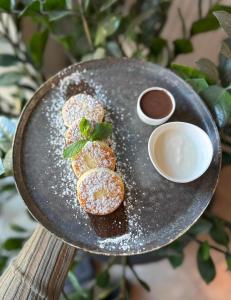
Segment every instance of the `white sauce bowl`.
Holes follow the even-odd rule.
[[[200,177],[208,168],[211,162],[213,155],[213,147],[211,141],[206,132],[197,126],[184,122],[170,122],[160,126],[153,131],[149,139],[148,146],[148,150],[150,158],[155,168],[162,176],[171,181],[179,183],[185,183],[190,182]]]
[[[137,103],[137,113],[140,119],[140,120],[149,125],[157,126],[158,125],[165,123],[173,114],[175,110],[175,105],[176,107],[174,96],[166,89],[159,87],[151,87],[146,89],[139,95]],[[172,108],[169,114],[162,118],[152,118],[148,116],[142,111],[141,106],[141,100],[144,95],[150,91],[162,91],[168,95],[172,103]]]

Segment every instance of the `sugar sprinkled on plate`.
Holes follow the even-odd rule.
[[[63,123],[61,112],[63,106],[66,100],[66,94],[69,84],[73,84],[77,85],[84,80],[94,90],[96,99],[102,103],[106,109],[106,113],[105,120],[109,122],[119,118],[124,120],[124,111],[123,107],[114,107],[111,101],[107,96],[107,91],[103,89],[102,85],[98,84],[94,74],[86,70],[79,72],[77,71],[60,79],[59,84],[53,88],[48,98],[43,101],[50,101],[50,105],[46,106],[44,114],[48,121],[51,139],[50,144],[50,150],[55,157],[55,163],[62,174],[53,175],[61,177],[61,186],[58,187],[62,190],[61,196],[64,200],[64,205],[68,205],[71,209],[78,222],[79,216],[87,221],[80,223],[83,226],[87,226],[91,232],[92,228],[90,224],[88,215],[83,211],[76,198],[76,180],[69,161],[63,159],[62,155],[65,144],[65,134],[66,128]],[[132,168],[128,160],[124,161],[119,159],[125,151],[127,151],[126,143],[131,142],[133,137],[127,129],[120,139],[118,134],[119,128],[114,128],[111,141],[110,141],[112,148],[117,156],[117,168],[116,172],[121,176],[125,184],[126,194],[124,204],[128,220],[128,232],[120,236],[104,238],[98,237],[95,242],[99,248],[109,251],[115,251],[119,248],[125,251],[129,250],[132,244],[137,243],[142,247],[145,235],[139,221],[140,217],[139,211],[135,210],[134,203],[138,201],[136,188],[136,184],[129,175],[129,172],[132,172]],[[52,193],[57,194],[57,185],[51,186]],[[132,115],[127,114],[125,118],[132,118]],[[67,201],[66,195],[69,196]]]

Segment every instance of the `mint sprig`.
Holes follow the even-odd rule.
[[[70,158],[76,155],[80,152],[87,142],[87,140],[80,140],[78,141],[74,143],[73,143],[65,148],[63,152],[63,158],[65,159]]]
[[[102,140],[108,138],[112,133],[112,124],[105,122],[101,122],[103,123],[97,123],[94,129],[93,130],[92,134],[90,135],[90,139],[91,141]]]
[[[106,122],[96,123],[95,127],[93,128],[88,120],[84,117],[83,117],[80,122],[79,126],[81,134],[84,138],[66,147],[63,152],[63,157],[64,159],[71,158],[79,153],[88,141],[92,141],[103,140],[109,137],[112,133],[112,124]]]
[[[89,138],[92,130],[92,127],[89,121],[88,121],[84,116],[81,120],[79,125],[80,131],[83,137],[85,137],[87,139]]]

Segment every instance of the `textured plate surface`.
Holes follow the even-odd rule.
[[[196,93],[184,82],[172,72],[150,63],[126,59],[108,59],[88,62],[71,66],[50,79],[37,91],[24,110],[17,129],[14,145],[13,158],[15,178],[20,193],[30,211],[39,222],[56,235],[72,245],[92,252],[104,254],[127,255],[138,254],[157,249],[169,243],[184,233],[198,218],[207,206],[213,194],[219,174],[221,156],[219,136],[213,120],[206,107]],[[62,106],[69,96],[79,92],[85,92],[93,95],[103,102],[107,111],[106,119],[113,122],[114,129],[113,144],[117,157],[117,171],[120,172],[125,182],[126,192],[126,204],[109,216],[99,217],[86,214],[79,206],[76,200],[76,180],[71,169],[70,162],[62,160],[62,150],[64,146],[64,135],[65,131],[60,112]],[[154,128],[141,122],[136,113],[136,103],[138,95],[145,89],[151,86],[159,86],[169,89],[176,99],[176,110],[170,121],[175,120],[189,122],[199,126],[207,132],[211,139],[214,149],[214,155],[211,165],[205,174],[194,182],[183,184],[173,183],[160,176],[154,168],[148,156],[148,139]]]

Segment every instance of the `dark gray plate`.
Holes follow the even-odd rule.
[[[206,208],[213,194],[219,174],[221,157],[219,135],[213,120],[208,110],[196,93],[182,80],[171,72],[156,65],[150,63],[126,59],[107,59],[88,62],[71,66],[50,79],[37,91],[24,110],[17,129],[13,152],[14,172],[18,189],[29,209],[36,219],[49,230],[67,242],[75,246],[92,252],[110,255],[129,255],[142,253],[157,249],[171,242],[185,232],[196,221]],[[125,205],[109,216],[100,217],[88,215],[80,208],[76,198],[75,192],[76,181],[70,166],[70,162],[62,160],[62,150],[64,146],[64,140],[63,136],[65,131],[60,112],[63,103],[69,96],[79,92],[85,92],[94,95],[105,104],[107,112],[106,118],[113,122],[114,130],[114,145],[117,157],[117,171],[121,173],[125,181],[126,191],[126,198]],[[214,149],[214,155],[211,165],[205,174],[196,181],[186,184],[173,183],[165,179],[158,174],[149,160],[147,146],[149,137],[154,128],[143,124],[138,118],[136,112],[136,103],[138,95],[145,89],[151,86],[159,86],[169,89],[176,98],[176,112],[171,120],[185,121],[198,125],[207,132],[211,139]]]

